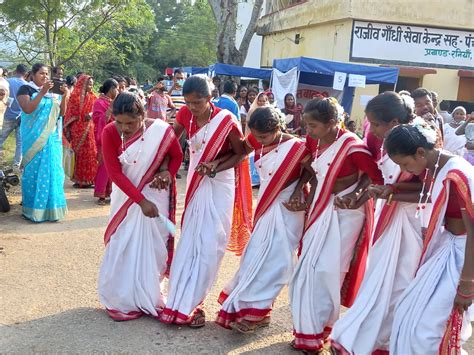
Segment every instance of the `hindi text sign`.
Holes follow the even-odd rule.
[[[461,68],[474,69],[474,31],[466,30],[456,30],[385,23],[354,21],[352,34],[351,55],[351,61],[382,63],[386,63],[455,68]]]

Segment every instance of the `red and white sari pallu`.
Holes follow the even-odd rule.
[[[336,322],[331,334],[333,346],[342,353],[361,354],[370,354],[376,350],[380,353],[388,352],[390,334],[392,326],[394,309],[403,292],[414,277],[417,270],[422,249],[421,224],[419,219],[415,218],[417,204],[393,201],[390,206],[383,200],[378,200],[376,211],[376,222],[372,242],[372,246],[369,252],[367,269],[361,286],[355,302],[342,318]],[[391,184],[397,182],[409,181],[413,175],[400,172],[400,167],[391,160],[388,155],[384,155],[379,163],[386,184]]]
[[[235,185],[234,168],[220,172],[213,178],[198,175],[195,169],[200,162],[212,162],[216,157],[231,130],[237,127],[237,122],[227,110],[221,110],[208,124],[208,139],[203,145],[202,150],[190,150],[190,161],[184,212],[182,219],[182,230],[171,268],[169,284],[168,299],[160,320],[165,323],[187,324],[192,321],[194,313],[198,310],[215,281],[220,264],[226,249],[231,228],[234,203]],[[206,128],[202,127],[192,139],[197,142],[203,141]]]
[[[110,316],[116,320],[131,320],[146,314],[157,317],[164,307],[164,299],[159,287],[167,268],[168,251],[167,246],[169,235],[166,228],[159,218],[149,218],[144,215],[139,205],[135,203],[121,190],[113,183],[111,198],[111,217],[104,237],[106,248],[99,275],[98,288],[100,301],[106,308]],[[153,189],[149,185],[166,155],[171,144],[175,138],[172,128],[163,121],[157,120],[144,132],[144,141],[139,139],[132,143],[119,158],[122,164],[122,171],[147,199],[156,204],[160,213],[168,217],[170,198],[170,191]],[[134,157],[139,154],[134,165],[129,165],[124,162],[124,154]]]
[[[433,209],[425,237],[421,263],[416,276],[402,295],[400,301],[396,307],[390,342],[390,354],[421,354],[425,355],[434,354],[461,354],[461,341],[466,341],[471,334],[469,317],[466,311],[462,316],[452,308],[464,260],[465,253],[466,235],[454,235],[443,228],[443,223],[446,212],[450,189],[456,187],[466,205],[466,212],[474,219],[474,168],[461,157],[454,157],[449,160],[437,175],[432,192]]]
[[[255,163],[261,165],[260,172],[262,176],[255,216],[255,223],[250,240],[244,252],[239,269],[233,279],[226,285],[219,298],[222,307],[215,322],[226,328],[230,328],[230,323],[243,321],[258,322],[269,316],[274,301],[284,286],[288,283],[293,271],[296,260],[295,252],[302,235],[304,223],[304,211],[298,212],[291,212],[284,207],[283,203],[288,201],[294,191],[297,181],[285,188],[289,180],[289,176],[308,153],[303,142],[297,139],[293,138],[281,144],[277,151],[275,146]]]
[[[373,224],[373,205],[370,201],[356,210],[336,209],[334,205],[335,196],[332,192],[335,181],[345,159],[351,152],[362,151],[369,153],[361,140],[351,133],[346,132],[320,155],[312,164],[318,183],[306,224],[302,241],[300,258],[290,284],[290,299],[294,328],[295,348],[315,351],[322,348],[332,326],[339,316],[340,305],[351,306],[363,276],[370,236]],[[337,196],[343,196],[355,190],[356,184],[337,194]]]

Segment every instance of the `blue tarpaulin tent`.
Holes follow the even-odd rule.
[[[366,78],[366,84],[396,84],[399,72],[399,68],[387,67],[381,67],[331,61],[313,58],[303,57],[296,58],[274,59],[273,64],[273,68],[277,69],[282,72],[286,72],[293,68],[297,68],[299,72],[299,82],[306,84],[330,87],[332,87],[335,72],[341,72],[351,74],[364,75]],[[355,88],[347,86],[347,79],[346,82],[341,103],[347,112],[351,112]]]
[[[270,80],[272,73],[272,69],[262,69],[226,64],[220,63],[216,63],[216,64],[209,66],[209,72],[212,73],[212,76],[219,75],[223,75],[244,77],[260,79],[266,80]]]
[[[184,71],[186,73],[190,75],[201,74],[208,74],[209,68],[207,67],[181,67],[180,69]],[[178,69],[179,68],[174,68],[174,70]]]

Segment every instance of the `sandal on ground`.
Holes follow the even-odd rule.
[[[106,201],[105,198],[99,198],[96,203],[96,204],[100,206],[104,206],[106,205]]]
[[[293,339],[289,344],[291,349],[296,351],[300,351],[300,349],[296,348],[296,346],[295,339]]]
[[[204,310],[198,310],[194,315],[192,320],[190,324],[189,325],[190,328],[200,328],[204,326],[205,326],[205,314]]]
[[[243,320],[243,321],[238,323],[236,322],[231,324],[231,327],[235,330],[239,331],[240,333],[247,334],[254,333],[256,329],[267,327],[269,326],[270,322],[270,317],[267,317],[257,322],[252,322]]]
[[[314,351],[302,349],[296,348],[296,344],[294,338],[289,344],[292,350],[304,352],[302,353],[307,354],[323,354],[323,351]]]

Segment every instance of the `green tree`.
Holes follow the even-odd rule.
[[[178,2],[175,0],[147,0],[153,10],[155,17],[156,31],[150,44],[146,61],[156,68],[160,68],[182,66],[208,66],[216,61],[215,45],[217,36],[217,25],[215,19],[212,15],[211,8],[206,0],[185,0]]]
[[[147,63],[145,57],[147,53],[151,39],[155,31],[154,15],[149,6],[144,0],[135,1],[135,6],[129,6],[118,14],[115,19],[103,27],[93,38],[87,45],[84,50],[71,61],[67,67],[72,72],[81,70],[90,72],[95,77],[102,80],[115,74],[128,75],[135,77],[140,81],[155,76],[153,67]]]
[[[100,30],[109,24],[128,8],[135,6],[141,0],[85,0],[81,1],[75,0],[4,0],[0,7],[0,32],[5,40],[14,42],[20,56],[29,63],[39,60],[46,60],[52,66],[63,65],[74,59],[77,55],[86,50],[87,46]]]

